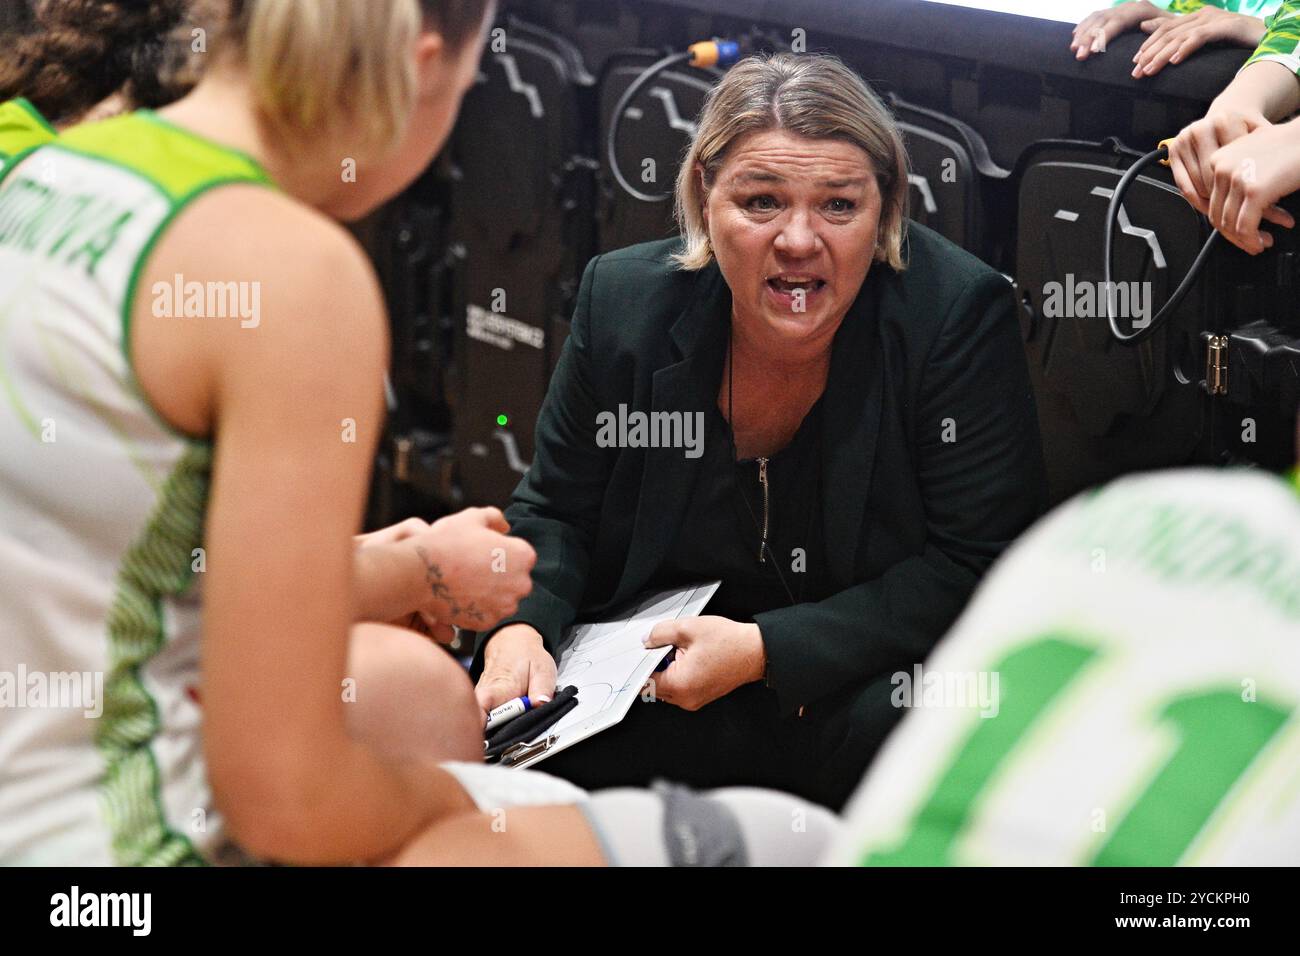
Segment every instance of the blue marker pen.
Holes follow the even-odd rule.
[[[524,696],[515,698],[500,705],[489,712],[485,732],[488,733],[532,709],[533,705],[528,696]]]

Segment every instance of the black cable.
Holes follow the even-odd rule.
[[[616,152],[617,137],[626,108],[645,86],[665,69],[675,64],[692,60],[695,54],[689,50],[671,54],[654,63],[633,80],[617,102],[613,113],[607,138],[607,154],[608,164],[615,180],[621,188],[633,197],[644,202],[653,203],[665,201],[672,196],[672,190],[656,194],[641,192],[626,179],[619,167]]]
[[[1113,234],[1123,199],[1134,179],[1148,166],[1167,157],[1168,149],[1163,145],[1135,161],[1121,177],[1111,197],[1106,217],[1104,235],[1104,280],[1103,289],[1107,321],[1112,335],[1120,344],[1133,345],[1147,338],[1160,328],[1179,305],[1199,276],[1205,262],[1220,237],[1218,230],[1214,230],[1204,244],[1181,282],[1174,292],[1144,328],[1127,334],[1120,331],[1113,308],[1115,297],[1112,293]]]

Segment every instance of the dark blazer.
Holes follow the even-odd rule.
[[[1046,489],[1037,418],[1008,280],[974,257],[922,226],[910,222],[903,273],[876,262],[834,339],[821,426],[824,533],[836,593],[831,598],[756,615],[769,658],[769,679],[783,713],[922,660],[954,621],[986,568],[1045,507]],[[671,448],[598,448],[597,414],[620,408],[648,411],[702,411],[715,401],[717,358],[726,345],[731,293],[715,263],[697,273],[678,270],[668,257],[680,239],[643,244],[598,256],[585,269],[571,331],[538,419],[534,459],[506,512],[513,533],[533,543],[538,555],[533,590],[510,620],[534,625],[554,654],[565,626],[632,597],[647,586],[678,533],[699,460]],[[474,674],[480,673],[486,632],[477,642]]]

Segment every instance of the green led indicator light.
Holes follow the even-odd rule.
[[[508,417],[504,414],[499,414],[496,419],[498,425],[503,427],[508,424]]]

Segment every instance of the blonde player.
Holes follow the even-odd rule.
[[[439,148],[475,72],[489,1],[250,0],[237,5],[203,84],[162,113],[144,111],[74,128],[57,141],[21,155],[0,180],[0,337],[5,399],[0,405],[0,660],[9,674],[84,675],[79,710],[31,693],[0,725],[0,853],[6,862],[183,863],[230,858],[236,843],[256,856],[307,862],[367,859],[389,855],[442,813],[475,806],[437,760],[472,756],[482,721],[467,680],[452,660],[412,632],[378,626],[348,630],[363,611],[352,544],[380,419],[386,324],[376,284],[360,249],[328,216],[354,218],[405,187]],[[462,515],[438,548],[411,548],[383,577],[423,590],[443,621],[470,626],[501,616],[527,591],[531,554],[503,536],[498,515]],[[498,548],[507,571],[489,573]]]

